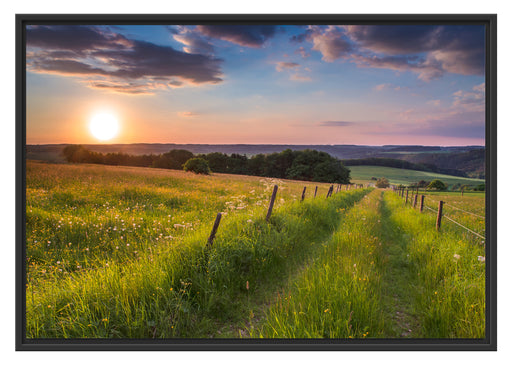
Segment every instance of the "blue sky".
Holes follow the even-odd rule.
[[[139,26],[30,26],[27,31],[27,143],[95,143],[99,141],[86,129],[96,113],[107,111],[119,119],[120,131],[109,143],[211,143],[362,144],[484,145],[485,123],[485,30],[483,26],[393,26],[389,25],[327,26]]]

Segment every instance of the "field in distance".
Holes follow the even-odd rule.
[[[482,179],[477,179],[460,177],[428,172],[379,166],[349,166],[350,171],[351,181],[357,183],[366,183],[371,182],[372,177],[378,178],[382,177],[386,177],[391,184],[402,184],[407,185],[411,183],[415,183],[421,180],[430,181],[434,179],[441,179],[445,184],[450,185],[459,184],[463,185],[476,186],[486,182]]]

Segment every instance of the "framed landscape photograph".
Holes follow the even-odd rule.
[[[80,15],[20,14],[16,16],[16,126],[17,179],[16,300],[16,350],[496,350],[496,158],[496,21],[496,14],[450,15],[288,15]]]

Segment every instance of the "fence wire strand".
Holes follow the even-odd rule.
[[[480,218],[485,219],[485,217],[469,211],[464,210],[460,208],[454,206],[445,202],[443,202],[445,206],[448,206],[454,209],[462,211],[462,212],[470,214]],[[427,199],[425,195],[426,200],[428,200],[432,202],[438,202],[436,203],[440,202],[429,198]]]
[[[437,211],[434,209],[426,205],[423,206],[423,207],[428,209],[433,212],[437,214]]]
[[[485,217],[462,209],[454,206],[445,202],[444,205],[448,206],[454,209],[459,210],[465,213],[473,215],[480,218],[485,219]]]
[[[468,231],[481,238],[484,240],[486,239],[485,237],[481,235],[476,232],[475,232],[459,223],[449,217],[445,215],[443,215],[443,217],[454,223]]]

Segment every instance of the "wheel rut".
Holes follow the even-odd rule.
[[[383,242],[385,257],[385,268],[382,279],[383,287],[383,303],[385,312],[391,324],[388,328],[390,337],[397,338],[416,338],[421,337],[421,328],[418,318],[418,314],[414,312],[415,291],[414,284],[414,275],[407,251],[409,238],[392,219],[390,209],[387,207],[386,202],[381,194],[380,212],[381,216],[380,225],[380,237]]]

